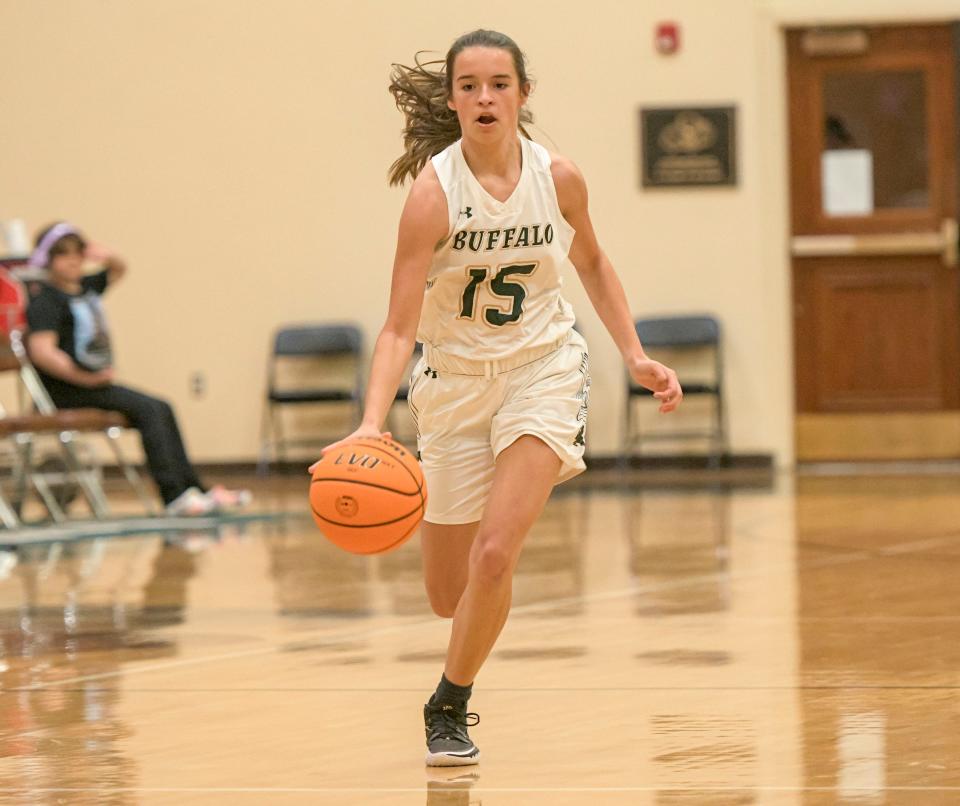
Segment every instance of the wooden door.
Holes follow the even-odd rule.
[[[960,289],[957,265],[957,123],[954,31],[946,25],[788,30],[793,290],[798,460],[900,459],[960,457]]]

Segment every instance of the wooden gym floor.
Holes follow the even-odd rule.
[[[488,806],[804,804],[960,804],[960,475],[778,477],[770,487],[578,486],[554,497],[527,545],[516,576],[514,611],[477,685],[472,707],[482,718],[472,733],[484,753],[479,768],[425,769],[420,709],[441,671],[448,624],[430,614],[422,590],[416,539],[394,554],[366,560],[330,548],[301,517],[191,531],[0,548],[0,802],[22,804],[266,804]],[[307,477],[274,480],[257,488],[258,509],[303,512]]]

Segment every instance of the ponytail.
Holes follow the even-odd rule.
[[[393,65],[389,90],[406,121],[403,131],[404,153],[390,166],[389,179],[391,185],[401,185],[407,177],[415,178],[430,158],[458,140],[462,134],[456,113],[447,106],[448,93],[442,59],[422,62],[419,52],[415,57],[415,66]]]
[[[405,126],[403,130],[404,152],[389,168],[390,185],[401,185],[407,177],[415,178],[431,158],[458,140],[462,135],[457,114],[446,105],[452,91],[452,75],[455,58],[465,48],[474,46],[498,48],[508,51],[512,57],[522,93],[527,92],[530,85],[523,54],[511,38],[502,33],[481,29],[463,35],[454,42],[444,60],[421,61],[421,53],[416,54],[414,67],[393,64],[389,88],[398,108],[405,115]],[[526,107],[521,107],[519,119],[519,130],[524,136],[531,139],[523,124],[533,123],[533,116]]]

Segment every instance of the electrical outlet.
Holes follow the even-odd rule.
[[[205,374],[201,371],[194,371],[190,377],[190,389],[193,396],[198,398],[203,397],[206,391],[207,382]]]

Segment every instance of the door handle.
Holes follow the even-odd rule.
[[[960,233],[957,220],[952,218],[948,218],[943,221],[941,231],[944,241],[943,261],[946,266],[951,267],[956,267],[958,263],[958,250],[960,250]]]
[[[960,246],[957,219],[948,218],[943,221],[939,232],[896,233],[845,235],[810,235],[794,236],[791,240],[791,254],[796,257],[855,256],[928,254],[940,255],[945,266],[956,267],[958,263],[958,250]]]

